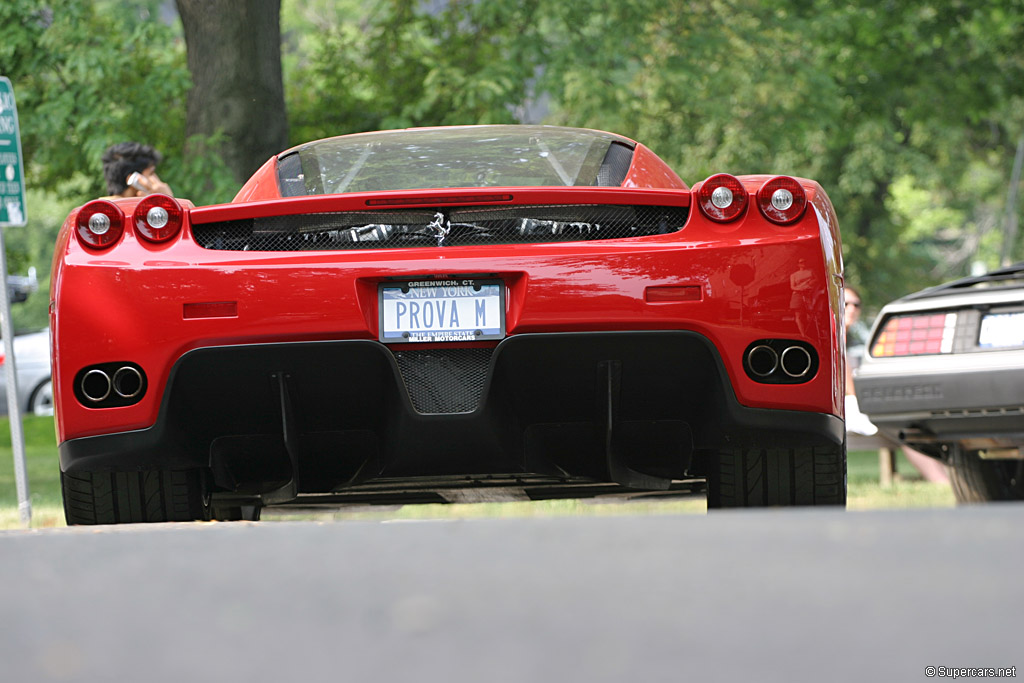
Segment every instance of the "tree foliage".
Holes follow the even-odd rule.
[[[350,132],[429,125],[515,123],[513,107],[526,99],[528,85],[534,74],[535,60],[524,54],[523,44],[535,30],[537,0],[472,3],[452,2],[436,13],[425,12],[419,0],[393,0],[376,4],[360,15],[320,24],[307,44],[308,54],[290,75],[288,93],[294,140],[302,141]]]
[[[551,58],[547,88],[557,94],[555,121],[613,128],[642,140],[668,159],[691,183],[717,171],[786,173],[816,178],[826,187],[839,211],[849,276],[873,303],[963,273],[973,260],[996,266],[992,231],[999,227],[1013,146],[1023,130],[1020,105],[1024,81],[1019,46],[1023,37],[1021,3],[934,3],[923,0],[882,4],[868,0],[837,5],[821,0],[703,2],[635,0],[602,12],[598,1],[557,5],[550,34],[559,40]],[[910,195],[925,203],[915,209]]]
[[[56,6],[42,0],[8,0],[0,5],[0,22],[5,28],[5,40],[0,42],[0,68],[13,82],[18,102],[28,182],[39,187],[58,188],[78,174],[87,173],[86,188],[92,195],[103,193],[100,157],[106,146],[127,139],[140,139],[155,145],[167,153],[179,148],[184,132],[182,116],[175,116],[168,106],[185,93],[189,83],[181,49],[176,49],[173,38],[163,25],[128,14],[100,10],[96,4],[69,0]]]
[[[223,166],[214,155],[186,156],[185,98],[191,84],[179,26],[159,20],[158,2],[63,0],[59,4],[40,0],[6,0],[0,6],[0,24],[5,27],[5,40],[0,42],[0,71],[12,80],[18,102],[28,185],[82,201],[105,193],[100,158],[107,146],[128,139],[155,145],[166,157],[160,171],[179,195],[204,203],[229,200],[238,184],[224,179]]]
[[[309,26],[287,81],[295,141],[377,128],[523,120],[522,104],[532,97],[548,100],[546,122],[613,130],[649,144],[692,184],[714,172],[791,174],[815,178],[827,188],[839,212],[849,276],[871,304],[997,262],[1013,148],[1024,129],[1024,65],[1019,47],[1024,40],[1022,0],[882,3],[860,0],[838,5],[825,0],[638,0],[562,2],[551,0],[430,3],[390,0],[365,8],[350,0],[328,19]]]
[[[31,265],[37,269],[41,291],[12,311],[16,329],[42,326],[46,322],[48,280],[55,236],[70,208],[105,193],[100,157],[107,146],[128,139],[155,145],[166,157],[159,171],[179,195],[204,203],[229,200],[238,187],[214,155],[185,156],[185,99],[190,83],[179,29],[158,19],[157,1],[5,0],[0,5],[0,26],[4,27],[0,50],[0,73],[11,79],[17,101],[28,192],[28,226],[7,232],[8,262],[12,273],[22,273]]]

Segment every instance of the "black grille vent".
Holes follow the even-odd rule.
[[[582,241],[636,237],[676,232],[684,226],[689,211],[684,207],[597,205],[542,206],[438,208],[308,214],[270,217],[194,225],[192,231],[197,242],[206,249],[253,251],[289,251],[367,249]]]
[[[395,351],[394,355],[415,410],[422,414],[444,414],[473,412],[478,406],[483,393],[493,348],[457,348],[426,350],[419,349]]]

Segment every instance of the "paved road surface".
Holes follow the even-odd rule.
[[[925,681],[926,667],[1017,667],[1024,677],[1024,505],[995,505],[953,510],[857,513],[807,510],[722,513],[704,516],[483,520],[444,522],[244,523],[0,532],[0,681],[468,681],[484,683],[564,681]]]

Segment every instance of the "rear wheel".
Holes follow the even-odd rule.
[[[1024,500],[1024,460],[982,460],[977,451],[968,451],[955,444],[950,450],[950,480],[958,503],[974,503],[992,501]]]
[[[206,520],[210,519],[210,506],[209,489],[203,472],[199,470],[185,471],[89,472],[75,472],[61,473],[61,479],[66,520],[69,525],[106,524]]]
[[[37,416],[50,416],[54,415],[52,380],[47,378],[35,388],[32,393],[29,402],[29,412]]]
[[[810,505],[846,505],[846,449],[844,444],[840,445],[793,449],[762,449],[721,451],[713,458],[708,478],[708,508],[719,508]]]

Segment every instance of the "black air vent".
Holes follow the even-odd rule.
[[[198,244],[207,249],[250,251],[289,251],[366,249],[584,241],[637,237],[677,232],[684,226],[689,211],[684,207],[590,205],[544,206],[497,207],[491,206],[455,208],[449,207],[292,215],[193,225],[192,231]]]
[[[478,407],[483,393],[493,348],[457,348],[453,349],[405,350],[393,352],[415,410],[422,414],[447,414],[472,412]]]

